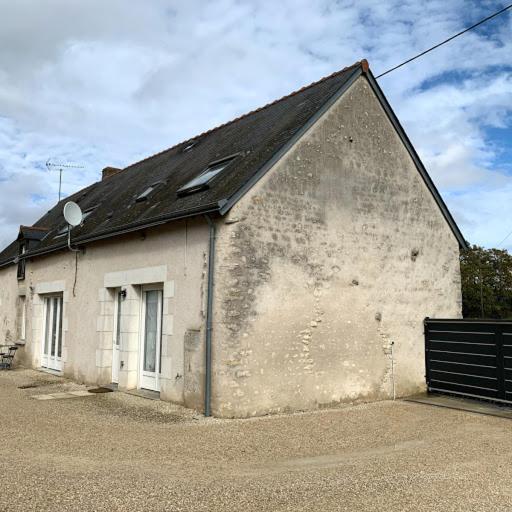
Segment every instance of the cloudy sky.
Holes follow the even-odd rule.
[[[427,2],[388,0],[306,0],[256,1],[220,0],[175,2],[160,0],[0,0],[0,246],[10,242],[17,234],[19,224],[31,224],[58,200],[58,172],[47,172],[45,161],[80,163],[85,169],[65,172],[63,190],[66,195],[98,179],[103,166],[124,166],[277,98],[365,57],[375,75],[505,6],[509,0],[431,0]],[[512,229],[512,15],[511,11],[382,79],[378,80],[469,242],[496,247]],[[512,235],[502,246],[512,249]]]

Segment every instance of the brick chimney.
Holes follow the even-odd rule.
[[[109,167],[105,167],[102,171],[102,180],[103,180],[112,176],[120,172],[123,169],[107,166]]]

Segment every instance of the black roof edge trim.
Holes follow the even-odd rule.
[[[223,200],[218,201],[219,212],[222,216],[223,215],[222,211],[227,203],[228,203],[228,200],[226,199],[221,199]]]
[[[371,71],[364,73],[360,66],[356,66],[353,73],[338,91],[330,98],[326,102],[290,140],[282,147],[243,185],[221,206],[220,214],[225,215],[270,169],[278,160],[282,158],[303,135],[347,90],[359,76],[364,75],[367,79],[374,92],[400,138],[408,151],[428,189],[429,189],[448,224],[462,249],[466,249],[470,246],[465,239],[424,166],[394,112],[375,79]]]
[[[100,240],[111,238],[136,231],[164,224],[171,221],[206,214],[219,213],[221,204],[226,200],[222,200],[215,203],[211,203],[194,209],[186,210],[175,212],[171,215],[164,215],[141,221],[95,234],[90,235],[73,239],[73,245],[77,246]],[[23,259],[30,259],[30,258],[47,254],[67,248],[67,243],[62,243],[52,247],[25,253]],[[10,260],[0,263],[0,267],[5,266],[15,261],[11,258]]]
[[[365,75],[369,83],[400,138],[408,151],[428,189],[429,189],[458,242],[462,249],[466,249],[470,246],[465,239],[432,180],[403,128],[400,123],[390,104],[385,97],[381,89],[371,71],[369,70]]]
[[[320,118],[348,89],[362,73],[362,66],[356,66],[352,73],[346,81],[323,105],[298,131],[292,138],[288,141],[244,184],[221,206],[220,214],[225,215],[253,186],[277,163]]]

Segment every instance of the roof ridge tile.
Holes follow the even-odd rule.
[[[174,145],[135,162],[122,169],[119,174],[126,170],[131,168],[138,164],[155,157],[161,155],[178,147],[186,144],[210,134],[219,129],[225,127],[242,119],[270,107],[280,102],[296,95],[327,80],[343,73],[352,68],[359,66],[367,69],[368,64],[365,58],[349,66],[334,72],[316,81],[302,87],[292,92],[253,110],[247,112],[222,124],[216,126],[190,138],[175,144]]]

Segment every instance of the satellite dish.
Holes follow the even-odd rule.
[[[64,205],[63,214],[65,219],[68,224],[72,227],[78,226],[82,221],[83,217],[82,212],[79,206],[75,202],[69,201]]]

